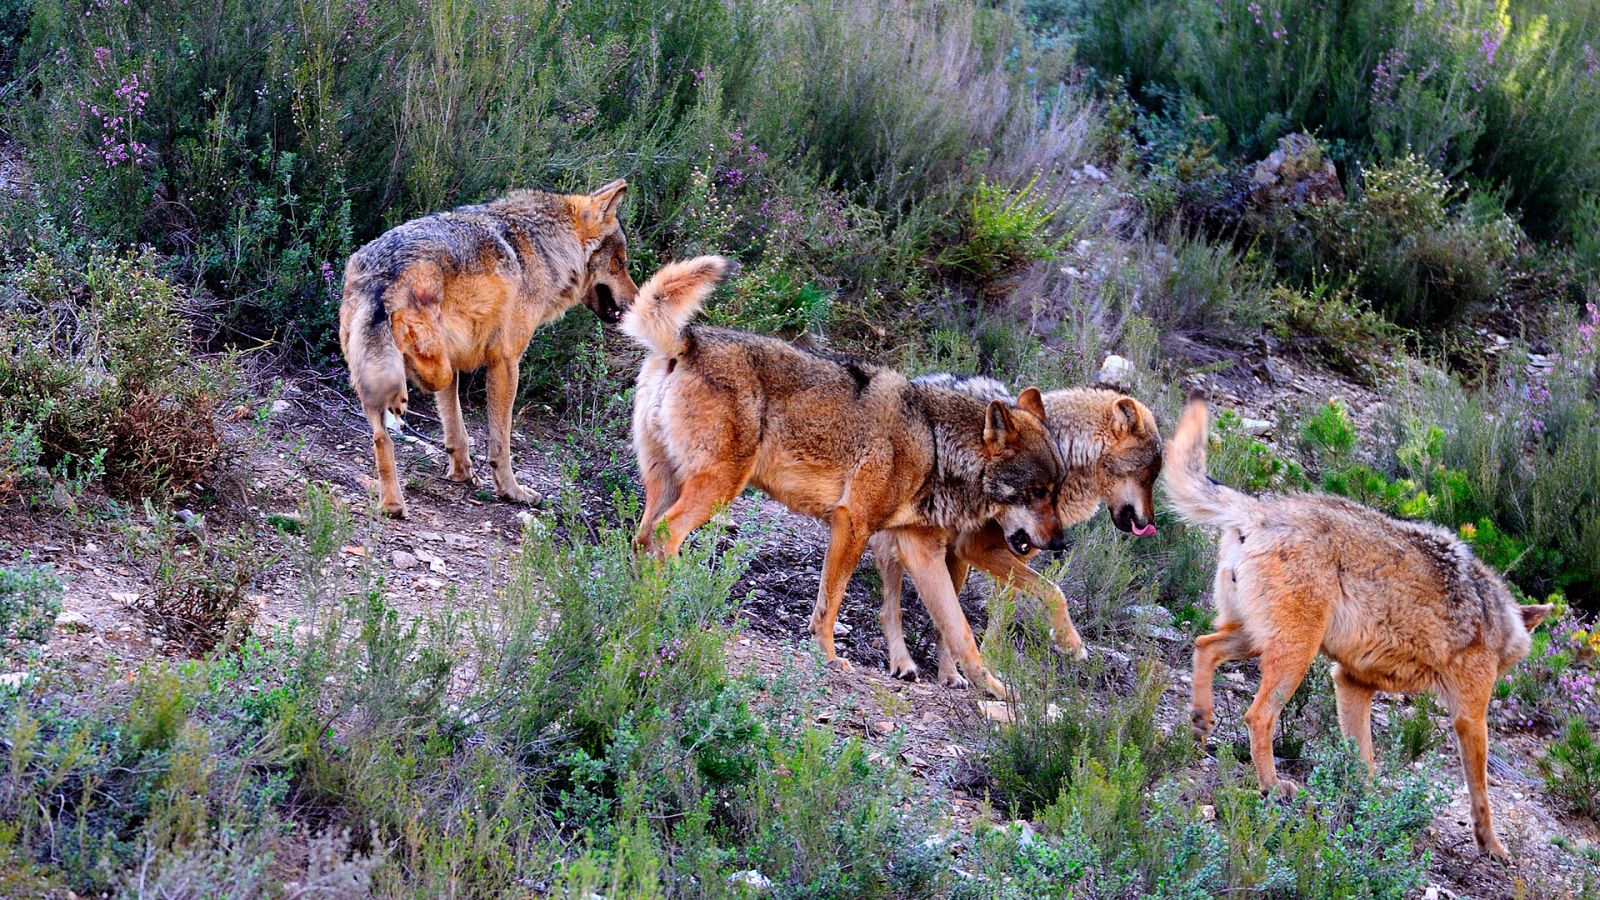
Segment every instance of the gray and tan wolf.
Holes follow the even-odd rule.
[[[616,214],[627,184],[619,179],[586,196],[520,190],[494,202],[426,216],[397,226],[356,251],[346,264],[339,335],[353,384],[372,429],[382,512],[403,518],[405,506],[384,414],[405,415],[408,378],[435,395],[449,461],[448,477],[457,482],[475,483],[457,392],[456,373],[486,367],[491,472],[498,497],[517,502],[538,502],[538,495],[516,482],[508,440],[520,360],[535,330],[583,301],[605,322],[616,323],[638,291],[626,268],[626,238]]]
[[[1212,680],[1216,666],[1225,661],[1259,657],[1262,683],[1245,717],[1250,732],[1251,754],[1262,788],[1291,793],[1296,786],[1276,775],[1272,747],[1278,716],[1320,650],[1335,662],[1332,672],[1341,731],[1356,742],[1370,770],[1375,771],[1370,716],[1374,691],[1434,691],[1452,716],[1479,848],[1504,861],[1508,856],[1493,829],[1486,785],[1488,703],[1496,680],[1530,651],[1530,631],[1551,611],[1549,606],[1518,605],[1500,578],[1450,532],[1429,524],[1397,520],[1340,498],[1310,494],[1255,498],[1219,485],[1206,476],[1207,405],[1192,397],[1168,446],[1167,494],[1182,517],[1193,523],[1221,527],[1215,586],[1217,630],[1196,640],[1191,718],[1202,743],[1213,726]]]
[[[1162,466],[1162,440],[1151,410],[1131,397],[1104,388],[1076,388],[1046,392],[1042,397],[1049,431],[1066,468],[1065,482],[1057,498],[1057,515],[1064,527],[1086,521],[1104,502],[1117,529],[1139,536],[1155,535],[1153,489]],[[1020,542],[1009,540],[997,523],[989,522],[974,530],[957,532],[948,547],[946,562],[955,589],[959,592],[972,566],[1046,602],[1055,650],[1081,660],[1087,655],[1058,586],[1029,568],[1026,562],[1038,553],[1038,547],[1017,548]],[[900,616],[904,569],[891,534],[874,535],[870,543],[883,583],[883,603],[880,616],[890,657],[889,670],[894,676],[913,680],[919,671],[906,648]],[[937,373],[912,380],[914,384],[936,384],[989,400],[1011,400],[1009,388],[994,379]],[[962,680],[939,634],[939,681],[958,686]]]
[[[845,588],[873,533],[887,530],[964,671],[991,692],[1003,696],[1006,687],[984,670],[943,562],[948,535],[995,521],[1020,550],[1063,545],[1055,504],[1065,472],[1049,435],[1039,391],[1029,388],[1012,405],[933,385],[914,385],[892,369],[809,353],[781,340],[726,329],[686,325],[727,269],[727,261],[713,255],[668,265],[648,280],[622,322],[621,329],[651,351],[638,377],[632,433],[647,499],[636,541],[663,556],[675,555],[689,532],[706,522],[715,510],[752,484],[795,511],[827,521],[832,530],[810,626],[828,663],[847,668],[834,649],[833,628]]]

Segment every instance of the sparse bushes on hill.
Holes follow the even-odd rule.
[[[26,564],[0,567],[0,660],[9,657],[24,645],[42,643],[48,638],[60,608],[62,588],[51,567]]]

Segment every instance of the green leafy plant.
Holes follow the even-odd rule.
[[[993,285],[1027,263],[1051,259],[1073,238],[1073,231],[1053,225],[1062,211],[1062,204],[1049,198],[1036,177],[1019,189],[1010,189],[983,178],[975,187],[967,207],[960,240],[940,253],[938,260],[941,266],[969,277],[983,285]]]
[[[8,656],[21,650],[25,645],[43,643],[49,636],[61,607],[62,587],[52,568],[25,563],[12,566],[0,566],[0,652]]]
[[[1560,798],[1576,812],[1600,820],[1600,744],[1582,716],[1574,716],[1568,719],[1559,736],[1547,746],[1545,756],[1540,759],[1540,770],[1544,777],[1546,788],[1551,794]]]

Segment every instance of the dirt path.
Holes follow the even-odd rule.
[[[734,505],[734,520],[754,524],[769,536],[741,586],[743,627],[728,649],[733,664],[767,677],[797,673],[824,691],[815,719],[841,734],[859,736],[881,754],[896,753],[929,796],[949,803],[956,852],[969,842],[973,820],[986,814],[982,786],[965,760],[980,749],[985,726],[974,692],[895,680],[884,671],[886,652],[877,619],[877,578],[866,567],[853,579],[841,616],[840,651],[857,665],[849,674],[823,669],[806,628],[827,537],[820,523],[787,514],[767,498],[746,495]],[[443,458],[434,442],[409,436],[398,447],[412,517],[402,522],[358,518],[356,538],[343,552],[346,566],[363,565],[362,555],[379,558],[386,565],[389,600],[404,612],[417,614],[447,602],[468,602],[501,581],[530,511],[443,480]],[[371,452],[364,422],[348,397],[324,383],[309,379],[282,388],[276,399],[260,401],[266,416],[247,408],[227,428],[238,458],[205,489],[223,500],[217,528],[231,515],[259,519],[295,511],[309,480],[325,481],[360,514],[369,508]],[[128,604],[148,587],[147,575],[124,554],[116,530],[106,523],[8,508],[0,511],[0,564],[27,557],[52,562],[66,583],[65,612],[47,653],[67,661],[88,682],[170,650]],[[1518,882],[1550,885],[1571,876],[1549,841],[1559,834],[1594,844],[1600,834],[1553,813],[1537,790],[1531,738],[1496,734],[1494,750],[1504,763],[1492,788],[1501,835],[1519,858],[1509,878],[1475,851],[1463,786],[1453,765],[1443,769],[1441,783],[1452,798],[1432,828],[1434,896],[1512,896]],[[560,473],[572,457],[551,436],[533,437],[524,426],[512,442],[523,482],[549,496],[577,489],[586,516],[608,516],[613,500],[598,482],[566,486]],[[259,628],[289,623],[299,610],[291,567],[281,560],[258,583]],[[1143,648],[1172,664],[1171,688],[1162,709],[1166,728],[1185,727],[1187,637],[1169,636]],[[1254,674],[1223,678],[1218,733],[1235,739]],[[906,611],[914,656],[932,672],[932,631],[919,603],[909,602]],[[981,617],[985,579],[973,578],[963,597],[976,617]],[[1132,671],[1131,649],[1091,645],[1091,650]],[[468,407],[468,422],[479,456],[486,444],[480,408]],[[413,417],[413,426],[425,436],[438,433],[425,411]],[[1273,406],[1254,402],[1245,408],[1267,413]],[[1381,703],[1377,730],[1385,725]]]

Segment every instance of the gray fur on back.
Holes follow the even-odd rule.
[[[961,392],[985,401],[1000,400],[1013,403],[1016,399],[1007,386],[998,380],[984,376],[961,376],[945,372],[926,374],[913,379],[912,383],[944,388]]]

